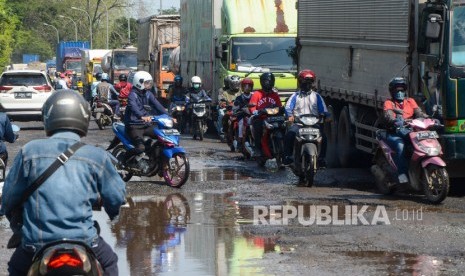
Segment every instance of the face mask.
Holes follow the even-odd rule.
[[[405,98],[405,91],[399,90],[401,91],[397,91],[394,98],[395,98],[396,101],[402,102]]]
[[[194,83],[193,86],[194,89],[199,89],[200,88],[200,84],[196,83]]]
[[[310,83],[302,83],[300,86],[301,90],[305,92],[307,92],[311,90],[312,86],[312,84]]]

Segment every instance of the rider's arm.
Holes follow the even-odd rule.
[[[117,92],[113,85],[110,84],[109,88],[111,93],[117,95],[115,96],[119,96],[119,92]]]
[[[159,113],[157,114],[164,114],[168,115],[168,113],[166,109],[160,103],[155,97],[152,93],[149,97],[149,102],[152,107]],[[147,93],[149,93],[148,91]]]
[[[407,99],[407,104],[409,104],[413,110],[414,114],[413,115],[414,118],[427,118],[428,116],[427,114],[423,113],[423,112],[420,107],[419,107],[414,99],[410,98]]]
[[[125,184],[117,172],[114,165],[111,157],[105,152],[104,153],[106,156],[104,160],[103,168],[103,172],[99,175],[98,184],[98,189],[101,196],[103,200],[103,205],[106,212],[111,219],[112,219],[119,214],[120,206],[124,204],[125,200],[126,192]]]
[[[296,102],[298,92],[294,92],[287,101],[286,104],[285,108],[286,116],[290,117],[293,116],[293,112]]]
[[[383,111],[383,117],[387,127],[389,127],[393,126],[396,120],[396,115],[393,109],[394,109],[394,104],[391,100],[387,100],[384,102]]]
[[[4,140],[10,143],[13,143],[15,140],[15,135],[13,131],[11,123],[9,119],[6,114],[3,115],[5,116],[4,123],[4,137],[3,135]]]
[[[319,93],[314,93],[316,94],[317,102],[318,113],[321,117],[321,115],[327,118],[330,117],[330,113],[329,113],[326,105],[323,99]]]
[[[10,219],[13,211],[18,205],[21,201],[21,198],[26,188],[28,183],[26,178],[26,174],[23,170],[25,165],[23,161],[22,154],[22,150],[16,155],[9,172],[5,180],[3,189],[2,202],[0,214],[6,215],[7,218]]]

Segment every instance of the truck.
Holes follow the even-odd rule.
[[[36,62],[40,61],[40,55],[36,54],[23,54],[22,57],[22,63],[27,64],[32,62]]]
[[[179,46],[180,34],[180,14],[173,14],[171,15],[154,15],[137,21],[139,25],[138,30],[138,49],[137,54],[138,70],[143,70],[148,72],[153,76],[155,84],[159,92],[161,97],[166,97],[166,91],[170,85],[174,82],[174,72],[169,71],[169,58],[174,49]]]
[[[81,59],[82,83],[84,92],[84,96],[87,100],[91,100],[90,88],[92,84],[96,79],[95,77],[97,73],[103,73],[101,64],[103,59],[105,55],[112,51],[109,49],[80,49],[81,53]]]
[[[129,45],[121,48],[111,50],[111,51],[104,56],[101,65],[103,71],[109,75],[111,82],[115,84],[119,82],[119,74],[125,74],[128,76],[131,71],[137,71],[137,48],[133,46]]]
[[[445,126],[439,137],[450,177],[463,177],[465,173],[465,37],[465,0],[374,0],[370,1],[354,0],[341,1],[319,0],[299,0],[297,5],[298,11],[297,45],[298,49],[298,69],[312,69],[317,75],[319,92],[325,98],[333,122],[325,124],[325,132],[328,138],[328,147],[327,160],[335,166],[349,167],[366,156],[375,152],[377,146],[376,131],[384,126],[381,114],[384,101],[389,97],[388,84],[393,77],[403,77],[408,80],[410,97],[414,98],[420,106],[428,115],[441,121]]]
[[[264,72],[273,72],[276,79],[275,85],[283,100],[297,89],[296,72],[297,68],[295,40],[297,35],[297,19],[296,0],[180,0],[181,28],[180,69],[184,79],[188,80],[195,75],[201,77],[205,89],[211,92],[211,96],[214,102],[218,101],[219,88],[223,87],[223,79],[229,75],[237,75],[242,78],[247,77],[252,78],[254,82],[254,89],[260,89],[259,77]]]
[[[57,71],[62,72],[69,70],[74,71],[79,78],[81,75],[81,49],[89,49],[90,45],[88,41],[60,41],[57,47],[56,57],[56,61]]]

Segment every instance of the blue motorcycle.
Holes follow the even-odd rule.
[[[130,161],[126,162],[126,152],[134,148],[130,140],[125,133],[125,127],[123,123],[115,122],[112,127],[115,136],[107,150],[112,150],[111,154],[118,160],[117,169],[125,183],[130,180],[132,176],[142,176],[151,177],[157,175],[163,178],[169,186],[179,188],[186,182],[189,176],[190,169],[189,162],[184,149],[179,146],[179,140],[180,134],[178,130],[173,127],[173,119],[167,115],[152,116],[152,123],[158,125],[154,130],[157,140],[144,135],[145,153]]]

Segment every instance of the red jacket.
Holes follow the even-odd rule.
[[[121,98],[127,98],[131,90],[132,86],[132,84],[128,82],[124,81],[121,81],[115,85],[114,88],[120,93],[119,96]]]
[[[275,92],[271,92],[267,93],[262,90],[258,90],[253,93],[249,102],[249,105],[255,105],[249,108],[249,109],[252,114],[255,110],[260,110],[267,107],[272,106],[272,105],[281,107],[282,105],[279,95]]]

